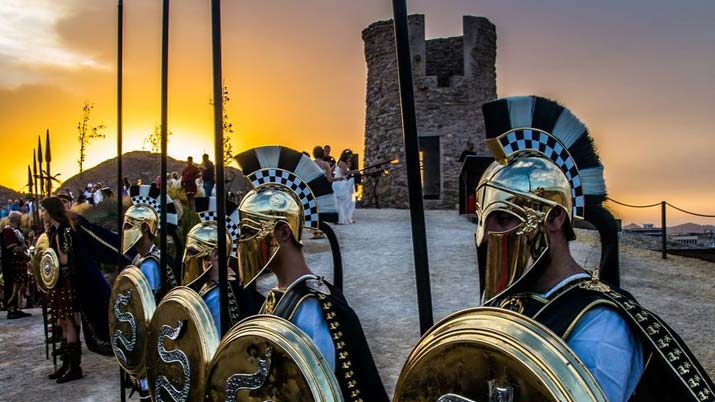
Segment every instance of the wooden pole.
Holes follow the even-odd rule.
[[[167,202],[167,137],[168,85],[169,16],[169,8],[170,4],[169,0],[163,0],[162,25],[162,44],[161,67],[161,154],[160,177],[160,220],[161,224],[160,239],[160,270],[162,278],[162,283],[166,284],[167,277],[166,273],[167,267],[167,212],[166,208]]]
[[[662,259],[667,259],[667,233],[666,212],[666,208],[667,204],[666,201],[661,201],[661,220],[662,254]]]
[[[214,125],[215,143],[214,142],[216,175],[215,179],[218,235],[219,275],[219,289],[220,305],[221,337],[227,332],[230,324],[228,312],[228,288],[227,261],[225,257],[227,254],[226,233],[224,164],[223,143],[223,93],[221,39],[221,13],[220,0],[211,0],[212,49]]]
[[[117,110],[117,172],[117,232],[121,237],[123,226],[123,183],[122,179],[123,173],[123,149],[122,101],[123,53],[123,0],[118,0],[117,5]],[[125,374],[124,371],[120,366],[119,371],[120,397],[120,402],[126,402]],[[120,240],[120,248],[117,257],[117,274],[123,269],[123,258]]]
[[[45,176],[42,169],[43,157],[42,147],[41,142],[41,138],[38,134],[37,162],[38,160],[39,166],[39,174],[40,182],[41,196],[44,198],[46,186],[45,188]]]
[[[50,136],[49,128],[46,131],[46,138],[45,161],[46,165],[47,185],[47,194],[48,196],[52,195],[52,184],[51,167],[50,169],[51,161]]]
[[[412,234],[413,248],[421,335],[425,333],[433,324],[433,320],[426,234],[423,204],[419,157],[418,140],[414,99],[407,11],[406,0],[393,0],[394,24],[401,108],[403,135],[405,150]]]
[[[32,222],[33,230],[35,226],[36,228],[35,212],[37,205],[34,195],[33,179],[30,165],[28,163],[27,167],[28,181],[28,191],[29,197],[33,207],[32,214]]]

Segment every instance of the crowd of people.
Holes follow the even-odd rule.
[[[88,348],[99,353],[110,353],[106,316],[107,304],[110,290],[109,285],[100,268],[101,255],[110,255],[111,248],[107,244],[118,244],[118,236],[106,236],[102,229],[91,224],[82,216],[71,210],[73,201],[69,194],[63,193],[58,196],[45,197],[36,212],[30,207],[24,214],[20,211],[12,211],[1,221],[0,250],[2,254],[3,304],[7,312],[7,319],[20,319],[32,315],[21,310],[41,304],[47,307],[53,320],[52,342],[61,344],[57,354],[62,360],[62,366],[48,377],[60,383],[82,378],[81,360],[80,329],[84,329],[84,338]],[[59,269],[56,285],[47,293],[39,292],[37,280],[33,274],[33,265],[39,265],[39,259],[48,248],[55,252]]]
[[[311,353],[324,357],[322,369],[331,371],[345,400],[389,402],[359,319],[339,288],[314,273],[305,258],[302,240],[303,229],[318,229],[320,210],[306,211],[314,194],[330,195],[321,177],[307,184],[308,189],[282,185],[282,177],[267,172],[283,169],[301,179],[298,167],[311,158],[282,147],[278,165],[262,162],[258,148],[237,157],[246,175],[266,174],[226,216],[237,219],[239,231],[225,230],[233,247],[220,257],[216,213],[208,199],[196,199],[195,212],[204,216],[187,234],[178,280],[172,267],[160,264],[162,251],[156,245],[160,219],[155,209],[158,193],[154,187],[149,196],[130,197],[131,205],[125,213],[121,234],[102,231],[72,210],[73,198],[68,194],[46,197],[39,203],[41,238],[34,242],[37,227],[23,228],[23,214],[15,209],[7,214],[0,237],[8,319],[27,318],[17,297],[26,289],[31,260],[30,245],[54,250],[60,275],[46,297],[60,331],[52,335],[62,343],[62,366],[49,376],[59,383],[82,379],[80,329],[89,349],[98,353],[114,353],[119,364],[135,346],[133,342],[109,344],[109,322],[125,322],[117,306],[132,303],[131,292],[110,296],[109,284],[98,268],[103,256],[115,262],[120,255],[139,269],[158,306],[154,315],[133,324],[145,326],[147,320],[184,337],[218,344],[223,324],[233,325],[257,314],[255,325],[272,315],[290,321],[315,347]],[[467,385],[488,383],[500,399],[509,399],[513,389],[509,361],[497,362],[501,371],[498,388],[491,372],[481,374],[480,359],[490,359],[512,343],[489,343],[488,354],[465,333],[438,332],[476,323],[487,314],[492,322],[505,316],[514,321],[493,333],[516,328],[512,339],[518,344],[528,334],[532,340],[518,346],[531,353],[523,363],[550,363],[555,357],[560,369],[565,361],[579,373],[563,370],[564,377],[547,377],[557,388],[578,374],[604,400],[712,400],[712,382],[686,346],[668,326],[613,283],[602,282],[598,270],[587,272],[572,257],[568,243],[575,239],[574,222],[583,212],[574,196],[574,185],[554,160],[542,155],[511,150],[507,162],[493,162],[476,187],[478,225],[474,234],[481,300],[489,309],[465,309],[430,329],[450,346],[439,353],[424,353],[430,342],[418,342],[409,361],[435,370],[402,370],[393,401],[411,400],[416,391],[427,400],[446,400],[444,391],[454,400],[477,400]],[[332,185],[341,224],[352,224],[356,170],[351,168],[353,153],[346,148],[335,161],[328,147],[314,147],[313,159]],[[192,203],[197,194],[212,193],[215,175],[207,155],[199,167],[189,158],[180,178],[172,176],[171,186],[179,186]],[[162,298],[173,292],[177,295],[191,291],[201,297],[214,328],[191,325],[178,309],[162,308]],[[133,372],[142,400],[161,399],[162,387],[149,388],[158,370]],[[220,258],[227,258],[227,317],[220,314],[218,271]],[[182,376],[187,396],[192,373],[206,368],[205,361],[183,353]],[[143,364],[164,367],[162,373],[175,373],[176,362],[147,353]],[[276,286],[265,294],[256,292],[255,281],[263,274],[275,275]],[[221,362],[227,372],[234,372],[232,364],[245,364],[239,358],[221,359],[214,356],[211,362]],[[453,360],[470,373],[468,378],[442,368]],[[440,389],[400,384],[433,384],[435,375],[441,378]],[[263,382],[294,375],[293,369],[266,377]],[[508,122],[499,110],[492,110],[485,118]],[[511,132],[507,127],[488,132],[491,139]],[[258,358],[259,370],[270,359],[272,348],[267,348],[266,359]],[[251,353],[263,353],[264,340],[258,341]],[[542,349],[537,341],[561,346]],[[126,193],[136,195],[136,187],[127,186]],[[592,147],[585,154],[598,161]],[[156,344],[136,346],[157,350]],[[108,317],[110,301],[116,310]],[[119,275],[133,275],[130,268]]]
[[[32,208],[32,202],[19,199],[8,199],[6,204],[0,206],[0,219],[6,218],[11,212],[16,211],[24,214],[29,212]]]

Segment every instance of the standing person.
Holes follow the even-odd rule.
[[[240,205],[240,238],[238,242],[239,272],[243,285],[248,286],[264,271],[274,273],[279,285],[269,292],[261,312],[288,319],[309,336],[333,369],[346,401],[389,402],[358,318],[339,289],[314,274],[304,259],[301,237],[304,227],[315,229],[319,226],[319,220],[335,214],[335,201],[322,171],[309,158],[291,149],[280,147],[261,147],[239,154],[236,158],[244,173],[256,187],[247,193]],[[260,165],[265,161],[279,161],[275,164]],[[286,178],[291,182],[291,187],[282,184]],[[277,177],[276,171],[285,172]]]
[[[315,146],[313,149],[313,160],[324,172],[326,176],[328,182],[331,183],[334,189],[333,191],[336,192],[335,188],[341,187],[344,183],[334,177],[334,173],[335,165],[331,166],[328,162],[325,161],[325,157],[324,148],[320,146]],[[311,239],[318,239],[326,237],[322,231],[317,230],[312,234]]]
[[[28,277],[28,263],[30,259],[26,252],[27,249],[25,239],[20,229],[22,218],[22,214],[17,211],[11,211],[8,216],[8,225],[3,228],[0,241],[2,242],[2,266],[4,285],[5,304],[7,308],[7,319],[16,319],[30,316],[31,314],[22,311],[22,298],[24,290]]]
[[[334,178],[334,170],[335,166],[334,163],[331,167],[331,164],[325,160],[325,154],[324,147],[318,146],[313,147],[313,160],[325,173],[328,182],[333,182]]]
[[[193,162],[193,157],[189,156],[187,159],[187,164],[182,172],[181,179],[181,184],[182,188],[187,196],[189,207],[190,210],[194,210],[194,201],[195,195],[197,191],[196,179],[201,176],[201,171]]]
[[[323,160],[327,162],[330,166],[331,168],[335,166],[336,162],[334,158],[330,155],[331,151],[331,146],[329,145],[324,145],[323,149],[324,151],[324,156]]]
[[[598,278],[598,270],[588,273],[573,259],[568,243],[575,239],[574,223],[603,201],[606,191],[602,167],[586,127],[567,109],[552,100],[530,96],[501,99],[483,105],[487,140],[496,160],[485,172],[476,189],[478,225],[476,240],[482,296],[488,306],[505,308],[527,316],[542,324],[564,340],[592,374],[609,401],[715,401],[715,388],[705,372],[677,335],[655,315],[639,305],[629,293],[605,283]],[[531,112],[531,118],[524,119],[524,109]]]
[[[353,154],[350,149],[345,149],[341,154],[335,169],[335,179],[342,182],[338,184],[333,183],[333,185],[337,200],[339,217],[338,224],[350,224],[354,223],[353,218],[356,203],[355,198],[355,193],[354,174],[358,172],[357,170],[351,170],[350,167],[352,162]]]
[[[159,228],[160,188],[154,184],[149,185],[131,186],[129,192],[132,204],[127,210],[124,215],[122,231],[121,248],[122,254],[132,261],[131,265],[139,268],[146,280],[154,296],[157,306],[162,297],[178,284],[173,269],[168,264],[166,268],[165,281],[163,281],[160,265],[161,252],[156,245],[156,239]],[[148,384],[146,378],[138,378],[140,400],[149,400]],[[167,225],[176,224],[176,214],[172,200],[167,198]]]
[[[474,144],[470,139],[466,144],[465,148],[458,158],[458,162],[462,163],[468,157],[466,156],[471,156],[476,155],[476,152],[474,152]]]
[[[93,196],[93,203],[94,205],[98,205],[102,202],[104,198],[104,194],[102,192],[102,184],[103,183],[100,182],[96,183],[93,189],[92,198]]]
[[[63,192],[57,195],[57,196],[63,203],[63,204],[68,211],[72,209],[73,203],[73,198],[71,194],[67,192]]]
[[[85,190],[83,193],[85,199],[89,204],[93,204],[94,201],[93,196],[93,185],[92,183],[88,183],[85,188]]]
[[[209,155],[204,153],[202,157],[201,170],[201,175],[203,183],[204,195],[206,197],[210,197],[215,183],[215,170],[214,165],[209,159]]]
[[[194,289],[204,300],[213,318],[218,334],[222,333],[219,295],[218,276],[219,255],[218,250],[218,228],[216,220],[216,197],[198,197],[196,201],[196,211],[201,221],[189,231],[182,263],[182,285]],[[239,218],[238,205],[226,200],[226,234],[228,278],[228,298],[229,328],[238,323],[241,319],[257,314],[264,300],[262,295],[256,291],[254,285],[246,290],[240,285],[240,281],[232,267],[237,267],[238,247],[238,230],[231,230],[238,227]]]
[[[49,240],[49,247],[54,250],[59,260],[61,275],[54,289],[53,296],[50,302],[67,343],[64,349],[63,365],[56,371],[48,377],[56,380],[58,384],[82,378],[83,374],[81,366],[81,346],[79,338],[80,322],[80,305],[75,285],[77,270],[73,247],[73,233],[75,224],[67,213],[61,200],[56,197],[47,197],[41,203],[43,210],[43,221],[49,224],[48,236]]]
[[[131,186],[129,179],[125,176],[122,181],[123,183],[123,185],[121,197],[123,198],[128,196],[129,194],[129,189]]]
[[[155,242],[159,228],[159,219],[160,191],[158,187],[153,185],[130,186],[130,194],[132,205],[125,211],[122,231],[121,250],[123,254],[132,260],[132,265],[138,267],[144,275],[158,302],[163,295],[177,285],[177,281],[170,266],[167,266],[166,277],[167,283],[163,283],[160,268],[160,251]],[[169,197],[167,201],[167,220],[172,220],[168,223],[176,225],[176,215],[173,202]],[[136,254],[130,256],[132,249]]]

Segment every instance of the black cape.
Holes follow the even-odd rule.
[[[75,230],[71,230],[73,256],[76,272],[74,281],[81,307],[81,311],[83,332],[88,349],[93,352],[109,356],[113,355],[109,336],[108,317],[108,310],[111,288],[102,272],[100,264],[106,264],[116,266],[119,254],[118,250],[121,240],[119,235],[96,225],[92,224],[80,215],[74,216],[77,223]],[[130,263],[129,259],[123,258],[124,265]]]
[[[390,402],[373,359],[359,319],[347,302],[341,291],[331,284],[321,279],[308,278],[291,287],[289,291],[280,297],[281,301],[276,304],[276,309],[272,314],[289,319],[298,308],[301,302],[307,297],[316,297],[320,304],[334,343],[336,353],[335,360],[335,374],[340,386],[345,402]],[[308,279],[319,281],[325,286],[308,286]],[[262,313],[266,308],[265,303],[262,309]]]
[[[640,381],[629,401],[639,402],[668,401],[684,401],[715,402],[715,387],[706,372],[679,336],[656,315],[639,305],[632,295],[625,291],[588,278],[584,278],[570,283],[550,296],[548,300],[531,297],[527,294],[502,297],[489,303],[494,306],[499,306],[508,300],[521,300],[516,303],[510,302],[505,305],[523,306],[522,313],[545,325],[558,336],[565,339],[569,336],[569,329],[588,310],[599,305],[610,307],[620,314],[640,341],[643,348],[645,365]]]

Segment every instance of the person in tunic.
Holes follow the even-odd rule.
[[[476,240],[482,295],[485,305],[508,309],[535,319],[563,339],[594,376],[609,401],[715,401],[712,382],[677,334],[655,315],[639,305],[629,293],[599,279],[597,270],[590,274],[573,259],[568,242],[575,239],[574,221],[582,218],[605,198],[603,168],[585,126],[566,108],[551,100],[531,96],[500,99],[483,105],[488,147],[496,160],[484,173],[476,189],[476,206],[478,221]]]
[[[196,180],[201,177],[201,171],[198,166],[195,165],[191,156],[187,157],[187,164],[184,168],[181,175],[181,184],[182,188],[187,196],[189,206],[189,210],[194,208],[194,199],[198,188],[197,187]]]
[[[49,247],[53,249],[59,260],[61,275],[53,291],[50,303],[63,335],[66,340],[62,366],[54,373],[48,377],[56,380],[58,384],[82,378],[83,374],[81,366],[81,346],[79,338],[79,333],[81,321],[80,314],[81,310],[76,285],[78,269],[74,251],[75,245],[73,241],[75,227],[75,223],[67,213],[61,200],[56,197],[47,197],[41,203],[43,221],[49,224],[48,236],[49,240]]]
[[[159,216],[158,212],[160,191],[158,187],[154,185],[130,186],[130,198],[133,204],[125,213],[122,232],[122,253],[132,259],[132,264],[140,269],[146,278],[158,302],[165,293],[178,284],[173,271],[171,267],[167,266],[166,275],[166,284],[162,280],[162,274],[160,270],[160,251],[156,244],[159,227]],[[175,225],[176,215],[173,202],[170,198],[167,202],[167,219],[172,221],[166,225]]]
[[[236,158],[244,173],[255,186],[243,199],[239,207],[240,217],[240,238],[238,243],[239,273],[244,286],[250,285],[265,271],[273,272],[279,284],[267,294],[261,313],[276,315],[289,320],[309,336],[333,368],[345,401],[356,402],[362,401],[383,402],[389,401],[358,318],[339,289],[313,273],[305,261],[301,237],[304,228],[318,229],[319,219],[335,221],[337,210],[332,190],[323,170],[307,157],[294,150],[282,147],[261,147],[241,153]]]
[[[3,228],[1,235],[2,248],[1,252],[2,256],[2,266],[3,272],[5,305],[7,309],[7,319],[13,319],[22,318],[31,316],[31,314],[21,310],[22,306],[22,297],[28,281],[28,276],[27,271],[30,258],[27,253],[25,238],[20,229],[22,221],[22,214],[17,211],[11,211],[8,216],[8,225]]]
[[[218,244],[218,228],[216,220],[216,197],[198,197],[196,201],[196,210],[201,222],[193,227],[188,234],[183,258],[182,277],[182,285],[192,288],[203,298],[213,318],[218,334],[223,334],[221,323],[220,296],[218,282],[219,275],[218,270],[219,263]],[[256,314],[263,302],[263,296],[255,290],[255,286],[244,289],[241,285],[232,267],[236,267],[238,233],[237,226],[239,221],[238,206],[227,200],[226,205],[226,221],[227,227],[226,234],[228,278],[228,303],[229,325],[233,326],[244,318]]]

